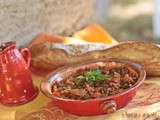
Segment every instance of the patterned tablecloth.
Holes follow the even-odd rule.
[[[156,77],[157,78],[147,78],[144,84],[141,86],[132,102],[130,103],[124,108],[112,114],[108,115],[104,115],[88,117],[77,116],[71,115],[61,110],[56,107],[50,106],[50,99],[46,97],[40,92],[36,99],[26,104],[20,106],[14,107],[8,107],[1,105],[0,106],[0,120],[154,120],[154,119],[159,117],[160,119],[160,78]],[[36,85],[39,86],[41,81],[45,79],[47,79],[46,78],[34,75],[33,76],[33,80]]]

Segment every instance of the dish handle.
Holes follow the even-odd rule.
[[[100,104],[100,107],[103,112],[109,114],[110,113],[114,113],[117,109],[117,105],[115,101],[113,100],[108,100],[106,101],[102,101],[104,102]]]

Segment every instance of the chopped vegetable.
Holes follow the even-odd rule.
[[[133,68],[124,64],[115,63],[111,62],[112,63],[109,63],[104,66],[98,66],[83,68],[81,69],[80,67],[78,70],[74,71],[74,74],[72,74],[65,78],[61,81],[53,83],[52,89],[53,95],[54,96],[71,99],[79,99],[83,100],[87,99],[91,99],[109,96],[117,94],[122,91],[131,87],[137,82],[139,76],[136,70]]]
[[[60,96],[60,93],[58,92],[53,92],[52,95],[54,96],[58,96],[56,97]]]

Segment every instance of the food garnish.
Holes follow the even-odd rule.
[[[109,75],[105,75],[101,73],[103,72],[99,69],[92,69],[94,70],[87,71],[84,75],[80,75],[76,77],[76,82],[79,83],[79,81],[85,80],[89,85],[93,86],[94,82],[99,81],[108,80],[110,78]]]

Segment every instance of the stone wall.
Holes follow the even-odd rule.
[[[21,46],[25,45],[31,41],[38,33],[42,32],[46,32],[52,34],[65,35],[69,35],[87,24],[92,22],[93,12],[93,1],[95,0],[0,0],[0,41],[6,41],[13,40],[17,42]]]

